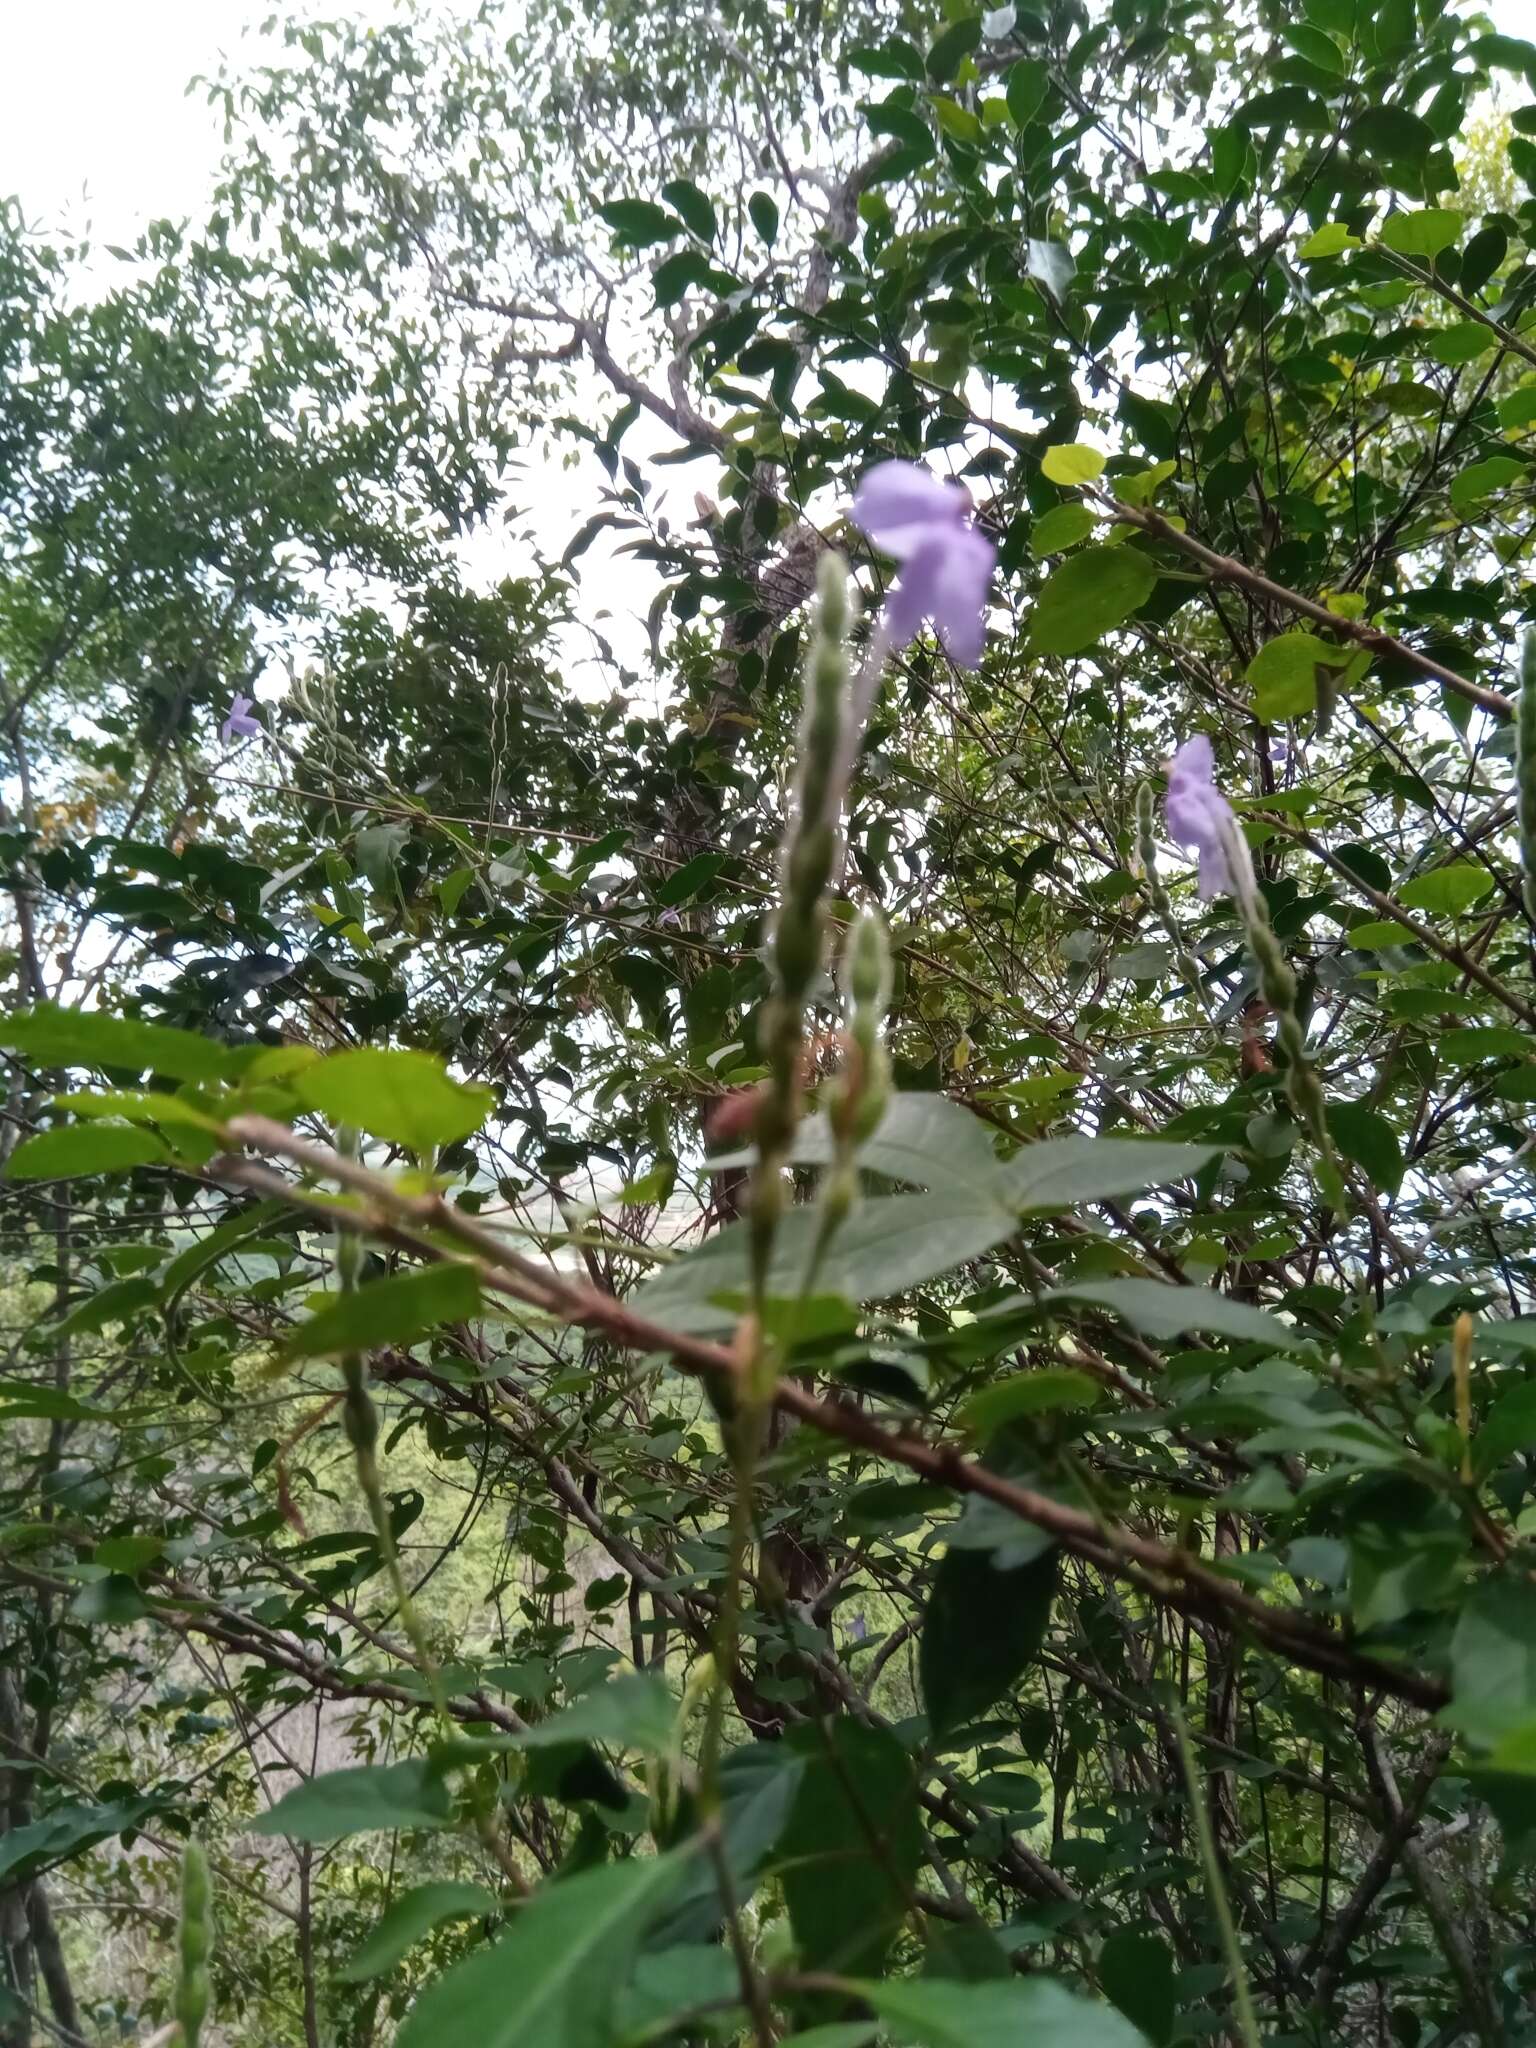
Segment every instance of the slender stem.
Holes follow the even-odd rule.
[[[1261,2037],[1251,1997],[1248,1976],[1220,1864],[1204,1792],[1181,1703],[1175,1700],[1169,1708],[1190,1801],[1191,1813],[1211,1907],[1217,1923],[1231,1979],[1238,2026],[1245,2048],[1261,2048]]]

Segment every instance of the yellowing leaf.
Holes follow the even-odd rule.
[[[1041,463],[1042,473],[1052,482],[1065,486],[1083,485],[1094,481],[1103,473],[1105,458],[1098,451],[1080,444],[1054,445],[1045,451]]]

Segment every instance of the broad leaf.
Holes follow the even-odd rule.
[[[297,1075],[292,1084],[301,1101],[341,1125],[348,1125],[422,1155],[465,1138],[480,1128],[495,1102],[490,1090],[478,1084],[468,1085],[453,1080],[438,1060],[419,1051],[368,1047],[333,1054]]]
[[[1191,1330],[1259,1343],[1281,1350],[1311,1350],[1311,1340],[1275,1316],[1252,1305],[1199,1287],[1180,1287],[1153,1280],[1127,1277],[1100,1281],[1067,1282],[1044,1293],[1043,1301],[1071,1300],[1085,1302],[1120,1315],[1135,1328],[1155,1339],[1169,1339]]]
[[[1037,652],[1052,655],[1070,655],[1093,645],[1107,632],[1126,621],[1149,598],[1157,582],[1157,570],[1132,544],[1114,547],[1103,545],[1084,548],[1057,567],[1040,590],[1029,624],[1029,642]]]
[[[493,2048],[611,2048],[610,2017],[617,1989],[627,1976],[640,1938],[684,1876],[687,1851],[658,1857],[638,1857],[542,1884],[495,1945],[459,1963],[422,1992],[399,2027],[398,2048],[440,2048],[451,2041]]]
[[[451,1804],[441,1771],[428,1760],[410,1760],[390,1765],[353,1767],[317,1775],[292,1787],[270,1810],[249,1824],[253,1833],[287,1836],[309,1842],[326,1842],[364,1832],[443,1827],[451,1820]]]
[[[844,1716],[798,1727],[785,1739],[803,1762],[803,1777],[775,1857],[800,1956],[806,1967],[848,1974],[878,1968],[907,1913],[909,1892],[922,1858],[922,1836],[911,1760],[893,1734]]]
[[[943,1739],[987,1710],[1006,1693],[1037,1654],[1046,1632],[1057,1581],[1058,1556],[1054,1548],[1015,1569],[999,1570],[986,1549],[947,1549],[935,1572],[921,1634],[919,1664],[922,1695],[934,1738]]]
[[[503,1910],[500,1900],[481,1885],[444,1879],[414,1887],[393,1901],[371,1934],[334,1973],[341,1982],[361,1982],[392,1969],[415,1943],[445,1920],[495,1916]]]
[[[169,1156],[166,1146],[151,1132],[143,1128],[101,1123],[84,1123],[50,1129],[26,1140],[16,1148],[8,1164],[8,1177],[14,1180],[50,1180],[129,1170],[141,1165],[165,1162]]]
[[[858,1984],[857,1990],[893,2029],[893,2039],[916,2048],[1129,2048],[1145,2048],[1145,2037],[1125,2018],[1110,2007],[1091,2002],[1045,1978],[1007,1982],[955,1983],[930,1979]]]
[[[288,1334],[278,1355],[284,1360],[362,1352],[387,1346],[404,1347],[430,1329],[476,1316],[480,1306],[479,1280],[475,1269],[465,1262],[451,1260],[373,1281],[351,1293],[339,1295]]]
[[[238,1055],[214,1039],[191,1032],[101,1012],[41,1004],[34,1009],[0,1018],[0,1042],[42,1066],[83,1066],[106,1070],[147,1071],[186,1081],[212,1081],[226,1077],[238,1062]]]

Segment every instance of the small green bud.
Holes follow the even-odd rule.
[[[850,996],[855,1007],[883,1012],[889,1000],[890,972],[890,948],[884,920],[877,912],[864,911],[855,919],[847,944]]]
[[[211,1989],[206,1964],[212,1948],[211,1884],[205,1854],[198,1842],[189,1841],[183,1853],[181,1880],[181,1913],[179,1931],[179,1968],[174,2004],[175,2015],[181,2030],[181,2048],[198,2048],[202,2027],[211,2006]]]
[[[372,1453],[377,1443],[380,1428],[377,1411],[366,1386],[361,1360],[352,1356],[344,1364],[345,1390],[343,1405],[343,1427],[348,1440],[355,1451],[362,1454]]]
[[[820,557],[817,573],[818,609],[817,628],[821,637],[840,642],[845,641],[851,624],[850,585],[846,561],[839,551],[828,548]]]

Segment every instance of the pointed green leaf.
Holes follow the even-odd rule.
[[[390,1765],[356,1767],[320,1774],[293,1787],[267,1812],[250,1823],[252,1833],[282,1835],[309,1842],[326,1842],[368,1831],[445,1827],[452,1818],[451,1804],[441,1772],[427,1760],[415,1759]]]
[[[856,1990],[897,2031],[896,2038],[914,2048],[1146,2048],[1145,2037],[1119,2012],[1083,1998],[1044,1977],[1002,1982],[963,1983],[929,1979],[858,1983]]]
[[[422,1154],[455,1142],[478,1130],[494,1105],[493,1091],[481,1085],[460,1083],[449,1076],[440,1060],[426,1053],[407,1049],[360,1048],[327,1056],[295,1078],[293,1088],[303,1102],[340,1124],[353,1126],[373,1136]]]
[[[129,1170],[137,1166],[165,1161],[169,1156],[166,1146],[150,1131],[141,1127],[91,1122],[44,1131],[18,1145],[6,1169],[12,1180],[50,1180]]]
[[[0,1018],[0,1043],[43,1065],[77,1066],[157,1073],[177,1080],[208,1081],[226,1077],[239,1061],[237,1052],[213,1039],[163,1025],[42,1003],[32,1010]]]
[[[337,1297],[289,1333],[278,1354],[284,1360],[335,1355],[408,1344],[427,1330],[448,1322],[463,1321],[478,1314],[481,1301],[476,1269],[458,1260],[396,1274]]]
[[[686,1851],[659,1857],[637,1857],[542,1884],[496,1945],[472,1955],[425,1988],[407,2014],[398,2034],[397,2048],[442,2048],[450,2042],[479,2048],[612,2048],[610,2018],[617,1989],[627,1976],[640,1938],[682,1879],[688,1860]]]
[[[446,1880],[416,1886],[393,1901],[371,1934],[334,1973],[341,1982],[360,1982],[388,1971],[425,1935],[445,1920],[498,1915],[502,1903],[482,1885]]]
[[[1069,655],[1092,645],[1105,633],[1124,622],[1148,599],[1158,580],[1155,566],[1132,545],[1085,547],[1058,565],[1041,589],[1029,625],[1030,643],[1039,653]]]
[[[1002,1698],[1036,1656],[1044,1639],[1057,1582],[1058,1554],[1054,1547],[1015,1569],[999,1570],[987,1549],[947,1549],[936,1570],[920,1639],[919,1671],[922,1694],[933,1735],[941,1739],[977,1717]]]

